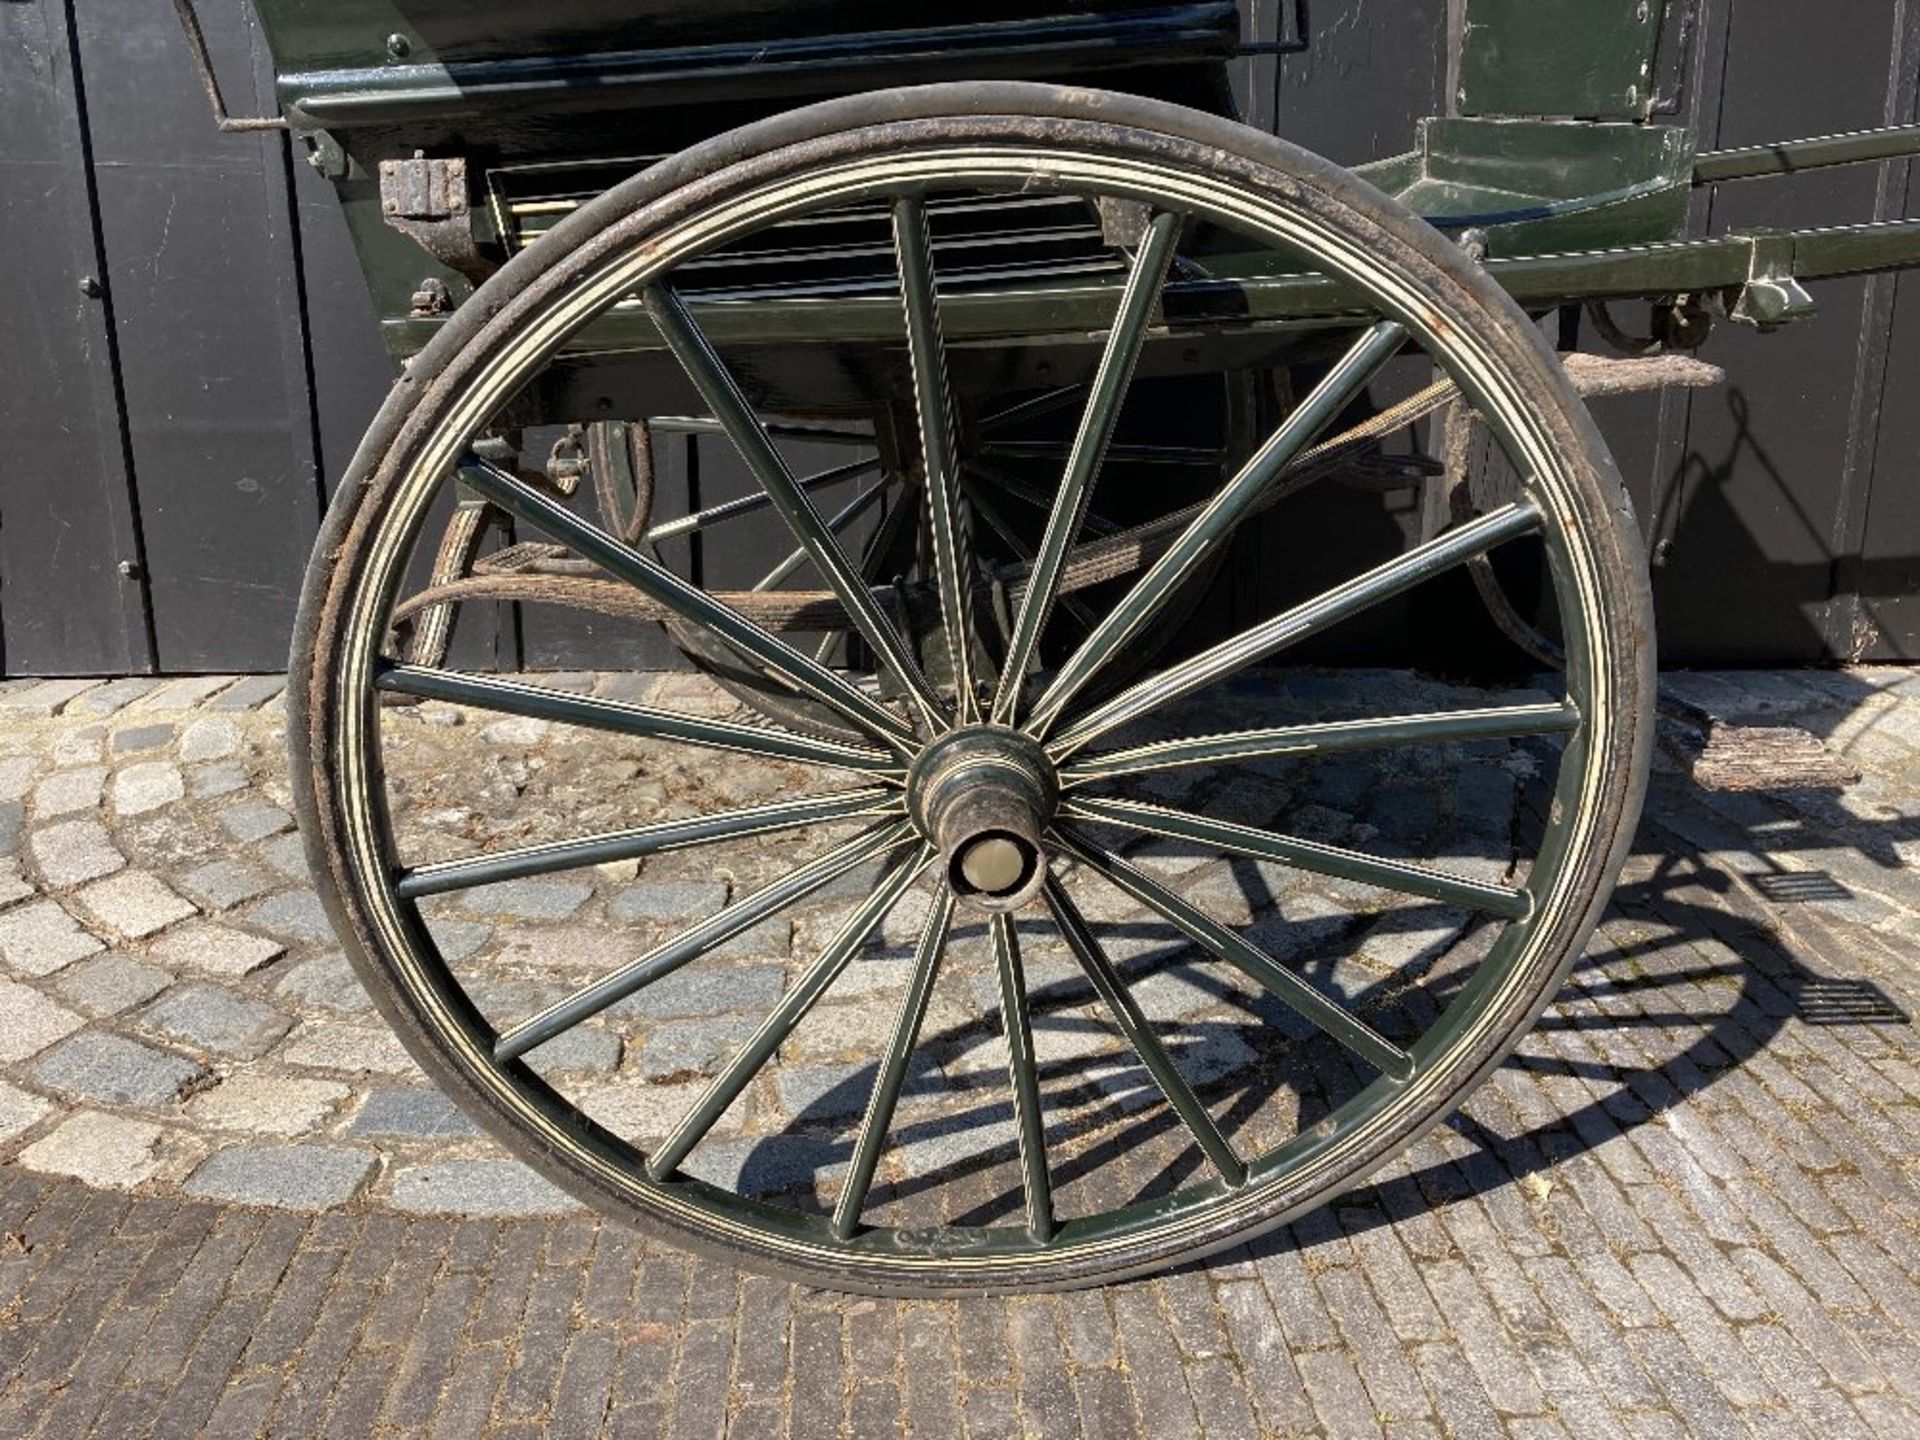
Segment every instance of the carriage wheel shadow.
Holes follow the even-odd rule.
[[[1407,1151],[1414,1168],[1358,1185],[1332,1204],[1197,1267],[1306,1248],[1515,1184],[1662,1116],[1764,1050],[1790,1019],[1809,1025],[1908,1024],[1909,1014],[1869,980],[1827,977],[1811,971],[1738,895],[1736,882],[1710,853],[1665,827],[1644,822],[1634,855],[1653,862],[1651,874],[1621,884],[1608,913],[1654,935],[1627,952],[1596,948],[1576,966],[1562,995],[1589,994],[1588,987],[1633,997],[1629,1014],[1555,1006],[1540,1021],[1537,1032],[1623,1030],[1680,1033],[1679,1047],[1666,1054],[1657,1037],[1644,1066],[1572,1057],[1522,1043],[1504,1069],[1531,1077],[1568,1076],[1600,1089],[1589,1103],[1526,1129],[1502,1128],[1478,1116],[1473,1101],[1444,1123],[1458,1142],[1440,1159],[1426,1140]],[[993,1224],[1019,1214],[1022,1204],[1003,1076],[976,1082],[982,1103],[933,1118],[903,1118],[894,1131],[896,1145],[971,1134],[1001,1135],[938,1167],[877,1187],[874,1199],[898,1204],[949,1185],[971,1184],[954,1225]],[[744,1187],[786,1188],[797,1171],[824,1178],[845,1164],[873,1071],[863,1066],[796,1117],[799,1131],[755,1147],[740,1173]],[[1346,1065],[1341,1051],[1296,1046],[1293,1067],[1263,1067],[1195,1087],[1207,1098],[1228,1100],[1220,1122],[1229,1133],[1284,1089],[1296,1091],[1305,1125],[1348,1093],[1322,1089],[1325,1067]],[[1157,1104],[1115,1122],[1109,1106],[1091,1143],[1055,1163],[1055,1193],[1181,1130],[1167,1106]],[[1058,1117],[1063,1105],[1097,1110],[1113,1093],[1075,1075],[1081,1062],[1067,1059],[1041,1067],[1048,1100],[1050,1149],[1061,1155],[1080,1127]],[[1216,972],[1184,966],[1180,978],[1242,1008],[1248,1022],[1302,1029],[1299,1019],[1264,996],[1253,998]],[[1083,980],[1036,986],[1032,997],[1035,1028],[1082,1023],[1058,1013],[1091,999]],[[1143,1181],[1143,1193],[1164,1194],[1206,1176],[1198,1149],[1185,1144]],[[1167,1036],[1178,1060],[1189,1061],[1235,1026],[1215,1021]],[[1136,981],[1164,968],[1178,946],[1137,955],[1122,968]],[[965,1044],[995,1032],[990,1020],[927,1037],[938,1045]],[[1920,827],[1900,820],[1862,843],[1870,851],[1913,837]],[[1719,959],[1675,966],[1671,953],[1711,943]],[[1794,838],[1770,832],[1753,853],[1794,847]],[[1685,794],[1656,795],[1650,810],[1685,802]],[[1725,1002],[1700,1009],[1701,986]],[[1132,938],[1144,942],[1164,933],[1142,925]]]

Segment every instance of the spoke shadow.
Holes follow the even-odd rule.
[[[1504,1128],[1485,1119],[1473,1100],[1442,1124],[1460,1143],[1445,1158],[1431,1159],[1431,1141],[1411,1150],[1412,1168],[1386,1179],[1364,1182],[1329,1205],[1204,1265],[1303,1249],[1506,1188],[1660,1118],[1764,1051],[1788,1024],[1910,1026],[1912,997],[1892,995],[1870,979],[1822,974],[1807,967],[1712,852],[1684,840],[1657,820],[1643,823],[1637,857],[1657,856],[1651,876],[1619,886],[1608,919],[1628,919],[1658,935],[1630,950],[1593,950],[1577,964],[1557,1005],[1534,1028],[1541,1045],[1525,1041],[1505,1063],[1505,1071],[1529,1077],[1566,1077],[1607,1089],[1585,1105],[1528,1128]],[[1606,1035],[1631,1035],[1651,1051],[1645,1064],[1616,1064],[1617,1047],[1585,1056],[1556,1052],[1553,1037],[1562,1033]],[[1775,848],[1779,833],[1770,827],[1752,841],[1755,856]],[[1650,802],[1650,812],[1675,798],[1676,784]],[[1661,1056],[1663,1036],[1678,1047]]]
[[[1420,1141],[1399,1173],[1362,1184],[1333,1203],[1206,1265],[1303,1248],[1505,1189],[1664,1115],[1764,1050],[1791,1020],[1808,1025],[1908,1025],[1913,1001],[1863,978],[1822,974],[1802,963],[1719,855],[1668,828],[1669,811],[1686,805],[1687,786],[1669,782],[1654,803],[1660,819],[1644,823],[1631,878],[1617,890],[1608,918],[1629,921],[1643,938],[1628,949],[1602,944],[1576,966],[1559,1001],[1505,1065],[1509,1076],[1578,1081],[1600,1091],[1585,1104],[1526,1128],[1504,1121],[1505,1103],[1469,1104],[1444,1123],[1443,1143]],[[1309,1037],[1299,1016],[1192,953],[1163,925],[1141,923],[1100,927],[1131,985],[1170,975],[1238,1011],[1236,1018],[1181,1026],[1165,1035],[1178,1064],[1229,1133],[1282,1099],[1297,1105],[1297,1126],[1309,1126],[1367,1078],[1332,1046],[1297,1045],[1279,1062],[1207,1072],[1207,1055],[1242,1047],[1241,1031],[1266,1026]],[[1056,1195],[1112,1167],[1128,1168],[1140,1196],[1163,1194],[1210,1177],[1206,1163],[1129,1052],[1093,1073],[1079,1057],[1041,1064]],[[892,1143],[930,1151],[939,1163],[875,1187],[875,1207],[909,1207],[953,1186],[962,1202],[945,1223],[982,1226],[1016,1218],[1023,1204],[1004,1073],[961,1076],[958,1092],[978,1091],[977,1102],[935,1115],[902,1110]],[[803,1188],[837,1175],[849,1156],[875,1069],[869,1064],[845,1076],[797,1115],[794,1133],[755,1142],[741,1176],[773,1190],[800,1190],[801,1209],[825,1208]],[[1087,1025],[1075,1012],[1093,998],[1083,976],[1036,982],[1030,995],[1037,1033]],[[1300,972],[1344,1002],[1363,1007],[1390,986],[1407,987],[1405,971],[1361,994],[1327,961],[1306,964]],[[926,1036],[934,1050],[979,1042],[998,1030],[990,1017]],[[1426,1023],[1465,973],[1421,991],[1407,1023]],[[1771,825],[1749,838],[1754,855],[1775,848],[1781,833]],[[953,1086],[956,1078],[931,1069],[907,1088]],[[1645,1061],[1622,1063],[1620,1044],[1584,1042],[1628,1039]],[[1912,827],[1898,820],[1885,827],[1890,847]]]

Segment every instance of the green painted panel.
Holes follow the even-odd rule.
[[[1647,117],[1654,56],[1665,0],[1465,0],[1457,106],[1462,115],[1569,116],[1584,118],[1639,119]]]

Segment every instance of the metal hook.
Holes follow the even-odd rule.
[[[290,129],[287,120],[279,116],[234,117],[228,113],[212,66],[203,31],[192,0],[174,0],[175,8],[188,41],[191,58],[212,112],[216,128],[223,133],[249,132]]]

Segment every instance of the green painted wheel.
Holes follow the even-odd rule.
[[[293,742],[309,851],[339,932],[378,1002],[425,1068],[518,1155],[589,1203],[692,1245],[829,1286],[914,1293],[1094,1284],[1218,1250],[1325,1202],[1453,1110],[1530,1026],[1591,934],[1635,820],[1648,759],[1652,654],[1645,577],[1623,491],[1590,421],[1528,319],[1435,233],[1347,173],[1243,127],[1150,101],[1021,84],[894,91],[812,108],[720,138],[632,180],[570,218],[488,284],[411,367],[364,443],[315,552],[296,643]],[[506,412],[592,389],[546,382],[583,328],[612,313],[663,338],[712,427],[733,440],[821,588],[717,592],[473,448]],[[394,624],[414,607],[427,516],[455,479],[596,568],[576,585],[484,592],[675,623],[833,721],[832,732],[401,662]],[[1544,550],[1568,653],[1563,692],[1501,698],[1399,680],[1386,707],[1351,713],[1371,691],[1276,674],[1276,659],[1509,542]],[[1427,537],[1382,536],[1378,563],[1332,581],[1284,507],[1353,466],[1378,481],[1411,422],[1464,393],[1525,481],[1517,498]],[[1107,489],[1102,467],[1138,375],[1285,373],[1297,393],[1229,462],[1212,496],[1097,533],[1086,516],[1140,502]],[[849,374],[913,416],[914,485],[884,578],[863,564],[787,461],[780,426],[828,423]],[[1071,370],[1073,428],[1025,558],[989,550],[968,478],[980,441],[955,415],[1030,399],[1046,366]],[[780,361],[791,337],[753,331],[765,297],[702,288],[775,229],[805,223],[852,232],[868,265],[811,313],[843,336],[813,364]],[[1077,273],[978,274],[953,217],[1039,200],[1121,217]],[[1110,678],[1235,536],[1256,531],[1276,550],[1274,597],[1255,623],[1191,634],[1128,683]],[[520,742],[496,723],[425,733],[386,693],[556,724],[486,829],[488,758],[457,746]],[[1281,325],[1240,314],[1227,271],[1250,261],[1270,271],[1318,270],[1343,287],[1340,313]],[[640,881],[679,882],[693,917],[662,919],[594,879],[640,861]],[[537,876],[566,877],[567,927],[501,939]],[[982,286],[1026,286],[1015,332],[994,337],[958,302]],[[1103,284],[1106,326],[1052,328],[1063,289]],[[419,810],[450,793],[473,822],[454,844],[432,840]],[[782,638],[837,629],[860,637],[853,664]]]

